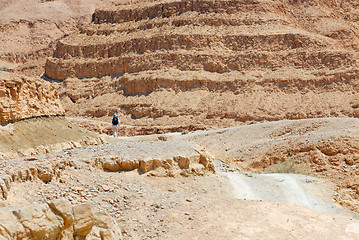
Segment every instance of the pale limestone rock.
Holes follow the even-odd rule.
[[[31,78],[14,74],[0,71],[0,123],[2,124],[26,118],[43,116],[58,115],[64,115],[64,110],[61,105],[59,98],[54,86],[44,80],[38,79],[31,79]]]
[[[77,236],[83,237],[90,233],[95,223],[94,220],[94,215],[90,204],[85,203],[83,204],[79,204],[74,206],[73,208],[74,224],[73,229],[74,227],[74,235]]]
[[[95,225],[92,229],[91,233],[87,236],[86,235],[86,239],[90,239],[113,240],[117,240],[122,239],[122,235],[120,229],[118,225],[111,216],[110,216],[105,212],[98,212],[94,215],[95,221]]]
[[[147,172],[153,169],[154,169],[154,160],[152,159],[148,159],[150,160],[146,160],[140,161],[140,164],[139,169],[146,173]]]
[[[117,159],[117,163],[118,163],[120,167],[120,171],[121,170],[127,171],[132,170],[139,168],[140,163],[139,162],[138,160],[121,160]]]
[[[69,228],[74,222],[72,210],[72,206],[70,202],[68,200],[64,199],[58,199],[48,203],[51,208],[56,211],[56,213],[60,214],[64,221],[64,226],[65,228]]]
[[[7,198],[8,194],[8,188],[7,188],[5,183],[1,178],[0,180],[0,191],[1,195],[0,193],[0,198],[5,199]]]
[[[179,167],[182,169],[188,169],[190,164],[191,163],[189,158],[187,157],[182,156],[179,156],[174,158],[178,163]]]
[[[73,228],[71,227],[66,229],[62,232],[61,233],[59,237],[59,239],[64,240],[72,240],[74,239]]]
[[[108,159],[104,161],[103,165],[103,169],[110,171],[119,171],[121,169],[119,164],[115,161],[111,159]]]
[[[22,235],[19,233],[24,233],[25,231],[23,225],[19,222],[17,218],[10,209],[6,208],[0,208],[0,239],[16,239],[17,236]]]
[[[59,199],[43,204],[34,204],[29,206],[13,209],[4,207],[0,208],[0,240],[5,239],[59,239],[63,240],[86,239],[122,239],[121,231],[119,226],[108,214],[101,212],[94,215],[90,204],[81,204],[72,206],[68,200],[63,199]]]
[[[162,142],[155,142],[151,143],[147,142],[137,144],[135,149],[130,143],[117,144],[116,148],[118,151],[118,157],[97,157],[95,163],[91,163],[93,167],[101,167],[105,170],[110,171],[129,171],[138,169],[145,173],[155,170],[162,171],[166,174],[172,172],[172,173],[184,171],[196,171],[197,173],[209,171],[210,172],[214,172],[213,160],[206,152],[196,148],[184,141],[166,141]],[[164,152],[163,149],[167,149]]]
[[[60,234],[64,227],[64,222],[61,216],[57,215],[47,204],[35,205],[35,204],[12,211],[22,225],[24,226],[25,230],[25,234],[29,236],[34,239],[56,239]]]

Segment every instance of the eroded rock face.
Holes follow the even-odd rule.
[[[207,1],[172,0],[168,1],[140,1],[132,4],[106,5],[106,9],[96,9],[90,24],[81,26],[80,31],[60,39],[52,57],[47,60],[45,71],[50,78],[63,80],[59,92],[68,115],[100,118],[108,123],[112,115],[117,113],[124,127],[120,129],[120,135],[152,134],[155,128],[165,132],[227,127],[261,121],[274,121],[284,119],[299,119],[325,117],[358,117],[357,93],[358,89],[358,30],[353,23],[357,17],[357,5],[352,1],[319,0],[305,1],[243,1],[233,0]],[[88,129],[110,134],[111,129],[86,121]]]
[[[355,5],[349,3],[339,4],[335,1],[326,1],[316,0],[309,3],[270,1],[210,1],[171,0],[165,1],[138,3],[134,5],[110,6],[96,10],[92,17],[92,24],[82,27],[81,34],[76,33],[60,40],[53,55],[46,63],[45,72],[51,78],[61,80],[72,77],[82,78],[110,76],[172,68],[184,71],[196,71],[203,70],[209,73],[213,72],[220,73],[242,71],[271,70],[275,71],[282,68],[305,69],[306,71],[324,69],[328,70],[349,69],[356,65],[356,54],[346,51],[359,46],[354,36],[358,31],[349,25],[351,21],[339,9],[345,9],[348,15],[355,16]],[[309,8],[318,15],[318,22],[329,13],[315,6],[327,5],[325,9],[330,13],[330,19],[326,19],[321,23],[313,23]],[[353,45],[346,44],[346,36],[353,36],[348,39]],[[239,73],[237,78],[242,78]],[[158,78],[162,74],[156,74]]]
[[[113,144],[112,148],[116,148],[117,156],[104,155],[96,159],[97,163],[105,170],[110,171],[127,171],[137,169],[144,173],[148,173],[152,175],[173,175],[178,173],[184,175],[191,173],[200,174],[207,172],[214,172],[213,159],[204,151],[198,148],[197,148],[185,141],[160,141],[158,142],[126,143]]]
[[[57,93],[52,85],[40,79],[32,79],[27,77],[4,72],[0,72],[0,124],[4,124],[22,119],[34,117],[58,115],[63,115],[64,111],[59,100]]]
[[[104,212],[94,213],[90,204],[83,204],[73,205],[67,200],[63,199],[59,199],[43,204],[34,204],[25,207],[11,208],[0,208],[0,239],[73,239],[86,238],[89,234],[91,239],[122,239],[120,229],[116,222],[108,215]]]

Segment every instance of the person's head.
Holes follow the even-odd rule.
[[[115,113],[113,117],[117,117],[117,115]]]

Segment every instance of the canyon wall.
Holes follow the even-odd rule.
[[[59,85],[59,95],[69,116],[94,117],[108,122],[114,113],[118,113],[123,125],[147,128],[147,133],[153,133],[155,128],[165,132],[171,129],[198,129],[238,125],[261,121],[324,117],[358,117],[358,63],[359,35],[357,3],[349,0],[337,1],[310,0],[306,1],[253,0],[245,1],[232,0],[228,1],[143,1],[130,4],[115,4],[97,9],[92,16],[92,22],[81,26],[78,33],[70,35],[58,41],[53,55],[46,61],[45,72],[50,78],[62,81]],[[143,135],[143,130],[135,130]]]

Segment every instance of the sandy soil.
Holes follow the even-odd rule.
[[[81,128],[66,121],[64,117],[43,117],[41,118],[27,119],[5,125],[0,127],[0,155],[2,159],[12,158],[27,155],[43,153],[66,149],[68,149],[95,144],[99,144],[94,140],[99,138],[99,135]]]

